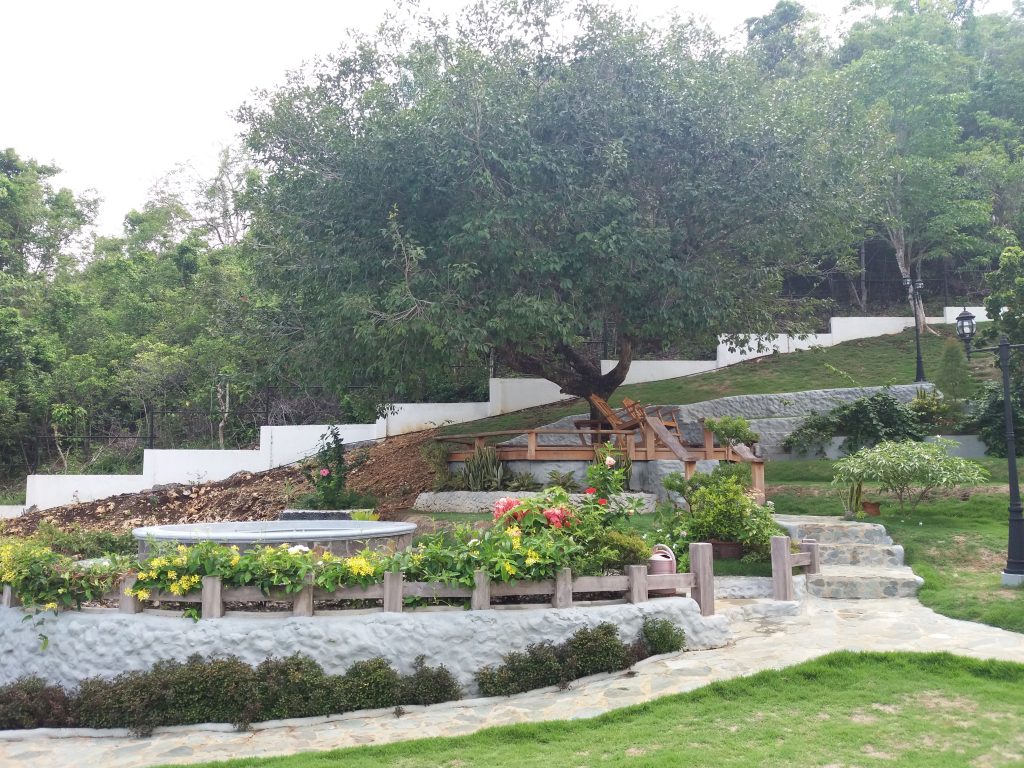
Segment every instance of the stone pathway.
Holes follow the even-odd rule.
[[[427,737],[467,734],[488,726],[536,721],[593,717],[609,710],[704,686],[711,682],[788,666],[837,650],[890,651],[946,651],[967,656],[1024,662],[1024,635],[943,617],[920,605],[916,599],[842,600],[806,597],[798,615],[761,617],[749,608],[751,601],[720,601],[717,609],[734,618],[735,643],[723,648],[670,655],[643,662],[630,672],[596,676],[577,683],[565,691],[548,689],[508,698],[478,699],[426,707],[410,707],[399,719],[389,710],[263,724],[246,733],[233,732],[230,727],[186,726],[162,729],[150,739],[136,739],[111,730],[98,739],[56,731],[0,732],[0,766],[27,768],[139,768],[165,763],[188,763],[254,756],[267,756]]]

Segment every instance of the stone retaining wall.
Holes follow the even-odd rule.
[[[399,613],[372,612],[361,615],[263,619],[258,615],[199,621],[148,614],[127,616],[113,612],[75,612],[39,614],[42,620],[23,621],[24,613],[17,609],[0,609],[0,685],[29,674],[70,687],[91,676],[112,677],[124,671],[149,669],[159,659],[185,660],[191,655],[213,656],[234,655],[253,665],[271,656],[282,657],[297,653],[307,654],[331,673],[342,672],[355,662],[383,655],[402,673],[410,673],[415,656],[425,654],[430,664],[445,664],[471,695],[477,691],[472,675],[482,666],[500,662],[502,655],[542,641],[562,642],[579,629],[608,621],[618,625],[623,641],[634,641],[646,616],[668,619],[684,629],[689,650],[725,646],[733,638],[724,616],[701,617],[696,601],[680,596],[643,603],[587,607],[472,611],[419,611]],[[41,649],[40,633],[49,639],[45,650]]]
[[[512,497],[524,499],[536,496],[537,492],[517,492],[511,491],[489,492],[457,491],[441,491],[420,493],[414,504],[414,511],[429,513],[448,512],[470,514],[493,513],[495,501],[503,497]],[[646,514],[655,512],[655,495],[651,493],[625,493],[616,498],[639,498],[643,505],[641,513]],[[576,504],[584,499],[584,494],[572,494],[571,498]]]

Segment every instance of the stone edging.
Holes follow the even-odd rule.
[[[457,491],[430,491],[419,494],[413,506],[413,511],[429,513],[448,512],[466,514],[481,514],[493,512],[495,502],[502,497],[531,498],[537,496],[538,492],[517,492],[511,491],[489,492]],[[615,499],[626,499],[639,498],[643,503],[642,514],[654,513],[656,497],[653,493],[630,492],[617,495]],[[578,503],[587,497],[583,494],[570,494],[572,502]]]

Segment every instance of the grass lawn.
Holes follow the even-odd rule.
[[[499,727],[459,738],[439,738],[266,759],[246,759],[204,764],[221,768],[318,768],[327,766],[423,768],[441,766],[456,768],[547,768],[593,766],[652,768],[663,766],[858,766],[885,764],[914,767],[998,766],[1019,765],[1024,749],[1024,739],[1016,725],[1024,713],[1024,665],[1002,662],[984,662],[942,654],[857,654],[842,652],[783,670],[713,684],[698,690],[615,711],[593,719]]]
[[[848,342],[833,347],[808,350],[756,359],[706,374],[619,387],[609,401],[614,406],[619,407],[624,396],[646,404],[685,404],[732,395],[772,393],[855,386],[877,386],[912,382],[915,377],[915,346],[913,330],[902,333]],[[589,407],[577,399],[567,404],[558,404],[520,411],[477,421],[451,425],[440,430],[444,435],[532,428],[555,421],[566,416],[585,412]],[[922,338],[922,355],[927,369],[938,364],[946,338],[954,337],[953,331],[939,326],[940,336],[925,334]]]

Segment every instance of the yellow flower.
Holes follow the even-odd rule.
[[[515,567],[511,563],[507,561],[503,563],[503,566],[508,575],[515,575],[517,571]]]
[[[526,554],[525,565],[530,566],[535,564],[540,561],[540,556],[535,550],[529,549]]]
[[[514,539],[522,537],[522,532],[520,528],[514,526],[507,529],[508,535]]]
[[[347,565],[350,571],[356,576],[368,576],[372,575],[374,571],[374,567],[364,555],[357,555],[347,559]]]
[[[145,600],[149,599],[150,595],[150,591],[146,589],[136,589],[131,592],[135,597],[141,600]]]
[[[179,582],[174,582],[169,586],[169,590],[172,594],[179,595],[183,594]]]
[[[187,559],[184,557],[179,557],[172,560],[172,564],[177,567],[184,567],[187,563]]]
[[[323,562],[328,562],[334,559],[334,555],[329,551],[325,551],[321,558]]]
[[[151,560],[150,559],[149,566],[155,570],[164,567],[168,565],[167,559],[162,557],[158,557]]]
[[[188,547],[184,545],[179,544],[176,548],[176,551],[182,554],[184,554],[188,552]]]
[[[49,602],[44,605],[44,610],[56,610],[57,608],[57,603],[55,602]]]
[[[231,558],[230,564],[232,567],[237,566],[240,560],[240,555],[236,554]]]
[[[177,577],[177,572],[174,570],[169,570],[167,573],[167,577],[170,579],[176,579]]]

